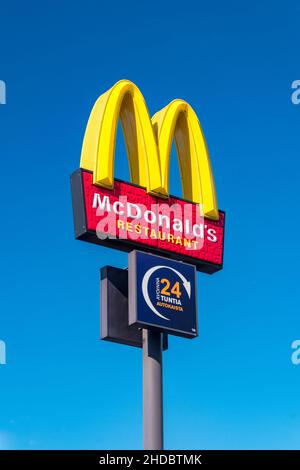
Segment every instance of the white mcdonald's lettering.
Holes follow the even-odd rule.
[[[155,212],[150,210],[146,210],[144,213],[144,218],[146,222],[151,224],[155,224],[157,220],[157,217]]]
[[[100,210],[104,211],[111,212],[110,204],[110,200],[108,196],[104,196],[102,201],[101,199],[101,195],[97,193],[94,194],[94,195],[92,208],[93,207],[95,210],[98,206]]]
[[[170,215],[163,214],[160,213],[161,204],[151,204],[152,209],[151,210],[142,204],[129,203],[126,196],[120,196],[119,200],[117,200],[111,203],[109,195],[100,196],[102,195],[98,193],[95,193],[93,199],[92,207],[97,210],[97,215],[100,216],[105,212],[109,213],[113,213],[117,216],[124,216],[124,219],[129,219],[138,220],[142,219],[144,223],[152,225],[157,225],[158,228],[168,229],[172,228],[174,232],[182,233],[186,236],[194,237],[202,239],[206,236],[208,241],[215,243],[217,242],[216,230],[211,227],[207,227],[207,225],[202,217],[200,217],[201,223],[192,223],[190,219],[185,217],[182,213],[182,219],[174,217],[171,225],[171,219]],[[175,203],[174,208],[169,205],[169,214],[170,214],[174,211],[178,212],[178,208]],[[186,202],[186,206],[190,206],[192,205]],[[187,214],[192,211],[187,210]]]
[[[129,218],[140,219],[142,216],[142,211],[139,205],[132,203],[128,202],[127,205],[127,210],[128,216]],[[135,212],[134,214],[132,211],[133,209]]]

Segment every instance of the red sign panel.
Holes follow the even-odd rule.
[[[171,197],[164,199],[149,195],[144,188],[115,179],[114,189],[107,189],[93,184],[93,176],[91,172],[84,170],[77,170],[71,177],[75,231],[76,238],[128,251],[135,248],[160,254],[184,261],[196,265],[198,270],[210,273],[222,269],[225,214],[219,210],[220,217],[218,221],[211,220],[201,216],[199,205],[179,198]]]

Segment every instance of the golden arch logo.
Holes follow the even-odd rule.
[[[114,187],[114,160],[117,125],[120,117],[126,145],[131,179],[132,183],[145,187],[148,193],[166,199],[169,195],[169,173],[171,146],[174,138],[177,152],[182,184],[183,197],[189,200],[202,205],[204,214],[208,219],[219,220],[219,215],[214,180],[208,150],[200,123],[194,110],[187,102],[179,99],[174,100],[151,118],[143,96],[137,86],[128,80],[121,80],[105,93],[100,96],[94,105],[89,118],[83,142],[80,167],[93,172],[93,184],[110,189]]]
[[[225,213],[218,209],[214,182],[209,155],[204,136],[198,119],[192,107],[185,101],[176,99],[154,115],[151,120],[143,95],[131,81],[121,80],[105,93],[95,102],[88,121],[83,141],[80,166],[71,176],[71,182],[75,237],[80,240],[130,252],[134,248],[168,256],[195,265],[197,269],[211,274],[223,268]],[[116,134],[119,119],[122,126],[129,164],[131,183],[114,178],[114,166]],[[173,140],[175,141],[182,184],[183,198],[169,195],[170,154]]]

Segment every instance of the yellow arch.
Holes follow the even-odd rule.
[[[142,94],[134,84],[127,80],[120,80],[112,88],[98,98],[91,112],[84,137],[81,156],[80,167],[93,171],[93,183],[109,188],[113,188],[115,143],[118,118],[120,117],[124,135],[129,162],[131,181],[136,184],[146,187],[148,192],[157,193],[166,196],[164,190],[161,186],[161,176],[158,150],[148,110]]]
[[[170,156],[172,141],[174,136],[176,145],[183,189],[183,196],[187,199],[203,205],[203,213],[210,219],[219,219],[215,186],[208,152],[201,126],[195,113],[189,104],[182,100],[175,100],[153,116],[151,121],[147,107],[142,94],[134,84],[127,80],[120,80],[112,88],[98,98],[91,112],[84,137],[81,155],[80,167],[93,171],[93,183],[108,188],[113,188],[115,144],[117,125],[119,117],[122,125],[129,162],[131,181],[136,184],[146,187],[147,191],[161,197],[167,197],[169,193],[169,176]]]
[[[152,123],[156,133],[159,150],[162,181],[162,187],[166,193],[169,193],[169,175],[170,157],[172,141],[174,136],[178,156],[182,185],[183,197],[187,199],[203,205],[203,211],[206,216],[212,219],[218,220],[219,216],[214,180],[208,151],[205,140],[199,121],[195,112],[189,104],[182,100],[176,99],[152,117]]]

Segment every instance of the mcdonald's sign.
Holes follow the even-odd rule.
[[[195,111],[186,101],[176,99],[154,115],[151,120],[144,98],[137,86],[127,80],[121,80],[105,93],[98,98],[91,112],[86,129],[82,147],[80,166],[71,176],[71,183],[75,232],[75,238],[127,251],[137,248],[178,259],[196,265],[198,270],[210,273],[222,269],[223,257],[225,213],[218,209],[214,180],[208,151],[203,133]],[[130,183],[114,178],[114,160],[117,125],[120,118],[125,140],[131,179]],[[171,145],[175,141],[182,184],[182,198],[169,195],[169,172]]]

